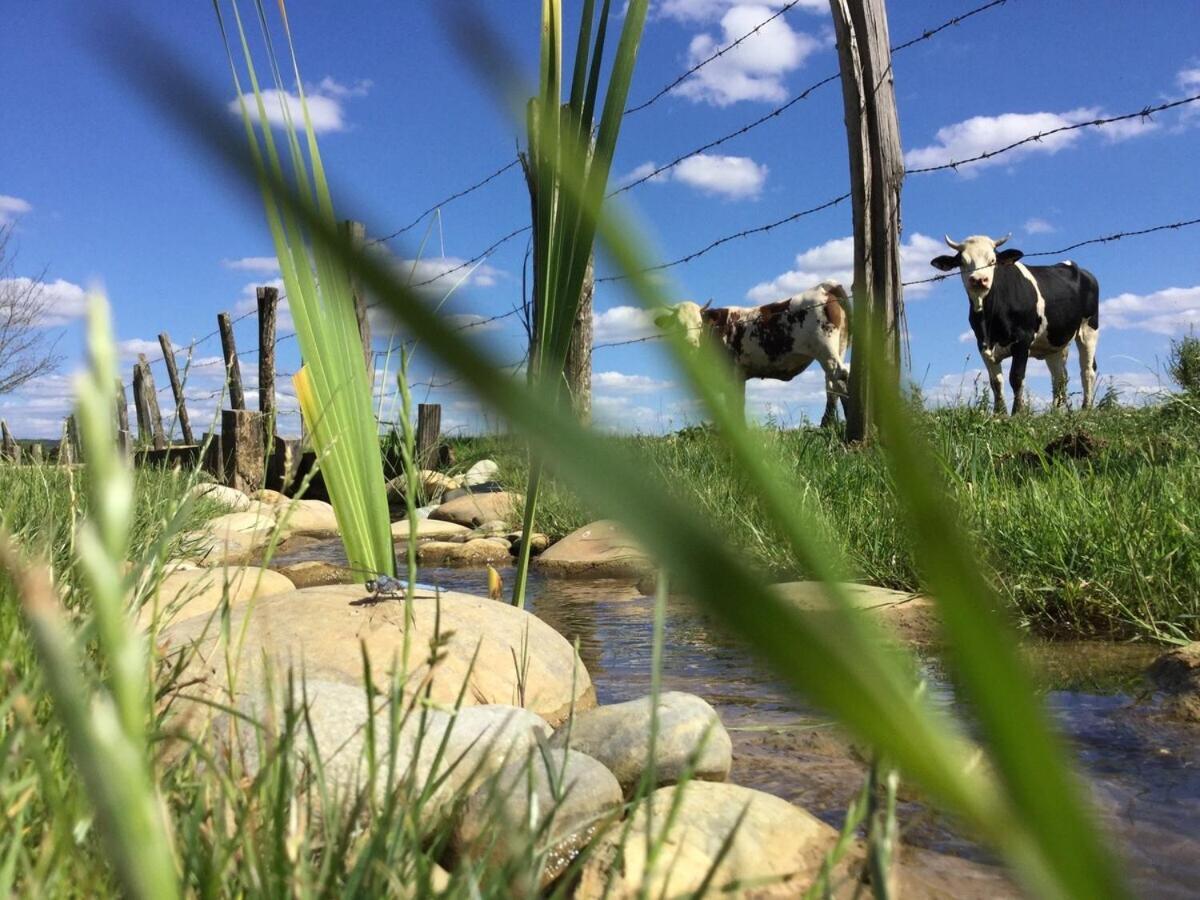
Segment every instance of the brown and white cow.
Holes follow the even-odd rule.
[[[703,335],[711,336],[730,356],[737,384],[739,408],[744,408],[745,379],[762,378],[789,381],[807,369],[815,359],[824,370],[827,402],[821,424],[825,426],[835,423],[837,401],[847,397],[849,372],[842,360],[849,343],[849,299],[842,285],[835,281],[825,281],[817,286],[783,300],[757,307],[709,307],[686,301],[669,308],[655,320],[659,328],[682,328],[688,343],[698,348]]]

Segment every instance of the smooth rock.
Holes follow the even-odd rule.
[[[732,741],[714,709],[700,697],[682,692],[665,692],[659,696],[657,742],[655,752],[655,787],[677,783],[691,769],[693,778],[722,782],[728,776],[732,761]],[[636,787],[648,765],[651,709],[650,696],[636,700],[604,706],[576,713],[570,728],[560,728],[551,740],[551,747],[563,748],[570,739],[570,746],[595,758],[612,771],[628,795]]]
[[[193,486],[189,493],[192,498],[196,500],[204,499],[218,503],[234,512],[243,511],[249,507],[251,498],[237,489],[214,483],[201,482]]]
[[[494,481],[500,470],[499,464],[490,459],[485,459],[477,462],[467,469],[461,480],[461,487],[473,487]]]
[[[499,520],[489,522],[485,522],[480,525],[471,531],[471,537],[500,537],[506,535],[510,530],[509,526],[503,521]]]
[[[546,534],[534,532],[530,536],[530,549],[531,555],[537,555],[545,551],[551,544],[550,538]],[[519,531],[508,533],[506,536],[510,543],[514,555],[520,552],[520,548],[522,543],[522,533]]]
[[[537,558],[537,567],[546,573],[566,577],[615,578],[632,578],[653,570],[652,563],[643,550],[613,520],[599,520],[577,530],[551,546]]]
[[[330,503],[318,500],[294,500],[278,507],[277,519],[288,535],[326,536],[339,534],[339,528],[333,507]]]
[[[242,567],[194,568],[188,569],[175,567],[162,577],[155,592],[139,610],[137,620],[140,627],[148,627],[157,615],[160,625],[195,616],[207,616],[221,604],[226,596],[231,604],[243,603],[252,599],[289,592],[295,589],[294,583],[282,573],[257,567]]]
[[[472,528],[477,527],[485,522],[501,520],[511,527],[520,515],[525,501],[521,494],[507,492],[472,494],[443,503],[429,515],[432,519],[452,522]]]
[[[917,645],[930,645],[938,642],[938,626],[935,603],[926,597],[869,585],[854,583],[842,583],[852,605],[880,622],[901,641]],[[824,587],[819,581],[798,581],[772,585],[771,589],[798,608],[813,613],[827,612],[830,607]]]
[[[480,705],[447,710],[414,707],[398,711],[396,770],[400,779],[411,773],[411,780],[400,790],[410,789],[413,798],[432,781],[442,779],[422,809],[420,826],[432,832],[451,811],[451,805],[512,762],[528,760],[538,741],[550,731],[544,719],[526,710],[504,705]],[[316,678],[297,686],[293,707],[308,709],[304,737],[292,746],[297,757],[310,765],[320,758],[330,790],[353,791],[368,785],[368,719],[374,716],[375,750],[382,773],[388,768],[391,719],[388,700],[377,696],[374,710],[369,709],[363,686]],[[239,698],[238,710],[269,731],[283,720],[284,693],[269,696],[261,692]],[[246,775],[257,775],[261,762],[257,750],[259,727],[239,719],[236,730],[239,747],[233,748],[246,765]],[[228,740],[229,728],[213,728],[218,741]],[[376,797],[382,801],[386,787],[383,775],[376,787]],[[311,726],[311,744],[307,730]]]
[[[491,539],[472,539],[465,542],[429,541],[420,544],[417,548],[417,557],[420,562],[427,565],[467,566],[480,565],[506,560],[510,557],[510,549],[506,542],[501,542]]]
[[[623,801],[621,789],[615,777],[598,761],[578,751],[550,750],[545,753],[536,752],[512,761],[468,797],[451,836],[451,850],[460,856],[501,861],[510,853],[520,851],[534,840],[538,849],[551,848],[613,814]]]
[[[276,529],[274,516],[265,516],[256,510],[224,514],[209,520],[201,529],[185,534],[181,539],[181,558],[206,566],[218,566],[230,563],[243,562],[256,552],[269,544]]]
[[[374,600],[361,585],[304,588],[231,608],[231,633],[239,635],[241,650],[235,661],[238,692],[254,692],[268,674],[282,679],[289,667],[357,686],[363,681],[363,651],[370,659],[372,676],[379,690],[391,690],[391,673],[400,666],[406,630],[409,640],[407,692],[423,691],[427,675],[432,703],[453,705],[465,685],[464,705],[511,704],[530,710],[556,726],[568,715],[573,701],[579,712],[595,705],[595,693],[585,667],[576,657],[572,644],[536,616],[510,605],[467,594],[419,589],[414,597],[412,627],[406,627],[404,602],[393,599]],[[175,622],[158,635],[168,649],[196,647],[181,682],[201,679],[194,688],[226,699],[229,677],[219,636],[206,631],[204,616]],[[429,666],[430,643],[439,627],[438,660],[431,674]]]
[[[721,858],[710,882],[707,895],[764,897],[800,897],[819,872],[825,855],[838,837],[834,829],[803,810],[771,795],[734,785],[692,781],[682,786],[659,788],[633,812],[631,823],[615,826],[598,842],[583,870],[576,898],[634,898],[645,885],[649,897],[696,896],[717,859]],[[647,871],[647,831],[653,839],[664,837],[655,869]],[[679,805],[670,830],[663,833],[676,801]],[[754,880],[754,891],[737,891],[738,884]],[[625,837],[620,867],[615,865],[623,833]],[[722,858],[721,854],[727,839],[730,845]]]
[[[1147,675],[1154,686],[1166,695],[1166,708],[1169,713],[1185,721],[1200,722],[1200,642],[1194,642],[1175,648],[1159,656],[1149,668]]]
[[[466,540],[471,531],[469,527],[451,522],[437,520],[429,518],[418,518],[417,523],[417,541],[439,540],[444,541],[457,540],[462,541]],[[410,526],[406,518],[391,524],[393,540],[399,543],[408,542]]]
[[[318,560],[308,560],[279,567],[277,571],[286,577],[298,588],[339,584],[354,584],[365,580],[365,575],[361,578],[349,567]]]
[[[461,485],[458,479],[437,471],[425,469],[418,472],[418,491],[421,498],[438,499],[448,491],[458,489]],[[387,485],[389,496],[402,499],[406,496],[408,484],[406,476],[402,475],[390,480]]]

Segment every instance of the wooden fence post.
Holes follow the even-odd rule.
[[[571,399],[572,407],[578,420],[585,425],[591,422],[593,315],[594,275],[594,260],[589,256],[575,321],[573,325],[564,366],[564,377]]]
[[[258,318],[259,352],[258,372],[259,408],[263,416],[268,446],[274,441],[276,412],[275,395],[275,355],[277,308],[279,291],[273,287],[258,287],[256,293]]]
[[[230,407],[236,410],[245,410],[245,401],[235,341],[230,316],[225,312],[218,314],[218,323],[228,382]]]
[[[30,447],[30,462],[34,465],[41,465],[43,462],[43,444],[39,441],[35,441]]]
[[[151,443],[155,450],[162,450],[167,446],[152,373],[146,354],[139,354],[137,363],[134,368],[133,385],[140,440]]]
[[[262,413],[237,409],[222,411],[221,445],[223,456],[222,462],[225,484],[249,494],[264,487],[265,473],[264,431]]]
[[[418,468],[427,468],[434,464],[437,457],[437,450],[440,437],[440,428],[441,408],[440,404],[418,404],[418,417],[416,433],[415,461]]]
[[[180,426],[183,443],[190,446],[195,443],[186,407],[183,386],[179,378],[173,346],[170,340],[168,333],[164,331],[158,337],[177,409],[177,420]]]
[[[13,437],[5,420],[0,420],[0,457],[15,464],[19,464],[21,460],[21,449]]]
[[[122,455],[127,458],[132,450],[131,446],[128,413],[128,400],[123,382],[118,377],[116,387],[116,402],[117,438],[118,448]]]
[[[360,337],[363,346],[365,365],[372,384],[374,380],[374,366],[371,331],[367,307],[358,279],[351,275],[351,287]],[[343,225],[352,244],[357,248],[362,249],[365,245],[365,226],[359,222],[348,220]]]
[[[58,462],[60,466],[71,466],[76,462],[74,451],[73,430],[73,416],[68,416],[64,421],[62,433],[60,440],[58,454]]]
[[[899,245],[900,237],[899,203],[904,172],[895,99],[885,0],[831,0],[839,58],[849,152],[854,228],[854,315],[855,347],[849,385],[846,438],[850,441],[868,441],[871,435],[873,398],[868,388],[871,345],[883,353],[877,361],[889,367],[889,377],[898,380],[902,349],[907,345],[901,281]]]

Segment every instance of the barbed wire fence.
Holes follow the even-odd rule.
[[[995,149],[931,165],[907,169],[905,175],[921,175],[960,170],[1067,133],[1083,129],[1096,129],[1131,120],[1149,121],[1154,115],[1200,102],[1200,94],[1145,105],[1125,113],[1085,120],[1040,131]],[[666,173],[688,159],[728,143],[781,117],[821,88],[841,78],[837,72],[816,81],[749,123],[709,140],[609,192],[608,198],[616,197]],[[850,198],[847,192],[771,221],[714,238],[694,251],[649,267],[636,274],[657,272],[684,266],[728,244],[761,235],[838,206]],[[792,0],[744,33],[685,70],[644,101],[625,110],[627,116],[648,109],[703,68],[738,47],[796,6],[799,0]],[[483,189],[520,164],[515,157],[484,176],[427,207],[408,223],[366,243],[372,246],[385,245],[409,232],[427,217],[447,205]],[[1078,241],[1059,249],[1026,252],[1027,258],[1059,255],[1084,246],[1112,243],[1127,238],[1174,230],[1200,224],[1200,218],[1182,218],[1176,221],[1142,228],[1126,229]],[[509,242],[532,230],[528,224],[511,229],[474,255],[410,285],[414,288],[428,287],[484,261]],[[970,19],[1008,4],[1008,0],[992,0],[929,27],[891,49],[894,55],[929,40]],[[467,331],[505,320],[521,312],[520,305],[508,311],[465,323],[454,330]],[[658,334],[595,343],[592,350],[604,350],[659,340]],[[220,336],[220,329],[215,329],[189,342],[181,351],[191,360],[198,349]],[[409,386],[441,391],[459,385],[460,379],[430,379]],[[224,357],[187,364],[186,373],[221,366],[229,369]],[[955,272],[902,282],[907,287],[941,281],[955,276]],[[616,274],[596,278],[597,283],[621,282],[632,275]],[[253,308],[229,320],[235,325],[257,314]],[[294,331],[278,336],[271,348],[296,337]],[[235,354],[239,358],[255,357],[263,348],[254,348]],[[223,385],[206,396],[218,397],[227,388]],[[153,364],[165,362],[160,357],[149,360]],[[172,389],[166,384],[158,393]],[[524,362],[508,367],[518,369]]]

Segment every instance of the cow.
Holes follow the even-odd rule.
[[[686,301],[672,306],[656,317],[655,322],[660,329],[679,328],[690,345],[698,348],[703,335],[711,338],[727,353],[732,366],[737,392],[734,398],[739,410],[744,410],[745,382],[747,378],[765,378],[790,381],[816,360],[824,370],[827,403],[821,423],[824,428],[837,422],[836,405],[840,397],[845,404],[849,372],[842,360],[849,342],[849,299],[843,287],[837,281],[824,281],[819,285],[787,299],[757,307],[709,307]]]
[[[997,252],[1011,235],[996,240],[979,234],[958,242],[946,235],[945,242],[957,253],[935,257],[930,264],[944,272],[959,269],[970,304],[969,321],[989,377],[996,413],[1005,414],[1001,360],[1011,357],[1009,381],[1014,393],[1013,415],[1025,408],[1023,387],[1028,357],[1045,360],[1052,376],[1054,407],[1066,404],[1068,383],[1067,360],[1070,340],[1074,339],[1078,348],[1084,409],[1092,406],[1097,372],[1096,349],[1099,332],[1099,289],[1096,277],[1069,260],[1051,266],[1027,266],[1019,262],[1024,253],[1012,248]]]

